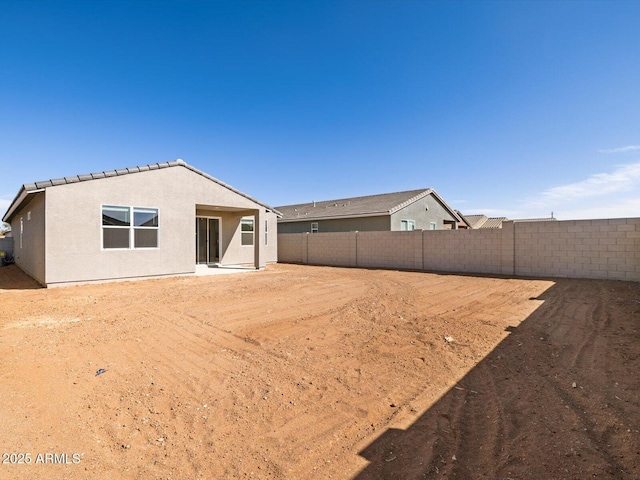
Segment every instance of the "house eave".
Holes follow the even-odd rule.
[[[16,210],[30,194],[41,192],[46,188],[72,184],[76,183],[132,174],[165,168],[181,166],[239,195],[264,208],[268,212],[272,212],[277,216],[281,218],[283,214],[274,208],[266,204],[259,201],[212,176],[194,167],[181,159],[172,161],[127,168],[61,178],[32,183],[23,185],[17,196],[14,199],[6,213],[3,217],[3,221],[9,222]]]
[[[31,195],[45,191],[45,188],[28,189],[23,185],[18,193],[10,205],[7,211],[1,220],[6,223],[10,223],[14,215],[19,209],[25,203],[27,198]]]
[[[277,223],[288,223],[308,221],[334,220],[370,217],[389,216],[391,215],[389,211],[384,211],[382,212],[374,212],[359,214],[342,215],[324,216],[308,216],[296,218],[284,219],[279,218]]]

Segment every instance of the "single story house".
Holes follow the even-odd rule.
[[[24,271],[45,286],[187,274],[193,274],[198,266],[249,264],[257,269],[264,268],[266,263],[277,261],[277,218],[280,212],[180,160],[32,183],[23,185],[2,219],[11,225],[14,239],[14,256],[16,264]]]
[[[463,222],[459,215],[439,196],[434,189],[424,189],[365,196],[276,207],[282,215],[277,221],[278,233],[373,231],[385,231],[457,229],[459,223]]]

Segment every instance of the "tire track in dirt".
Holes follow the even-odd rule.
[[[372,463],[357,476],[359,480],[377,478],[503,478],[536,479],[540,478],[577,479],[587,478],[636,479],[640,474],[640,406],[637,395],[639,389],[637,353],[639,349],[640,291],[637,284],[619,282],[561,281],[540,296],[531,296],[535,303],[544,302],[497,347],[423,415],[405,430],[390,430],[361,453]],[[471,309],[465,309],[460,321],[463,326],[474,319]],[[492,300],[484,304],[484,313],[499,306]],[[449,319],[450,311],[440,317]],[[464,299],[473,302],[473,294]]]
[[[21,438],[23,448],[78,448],[84,452],[81,470],[11,470],[12,478],[228,478],[352,478],[361,471],[360,478],[479,478],[582,478],[596,472],[600,478],[632,478],[637,469],[637,375],[638,360],[637,303],[627,305],[637,292],[618,283],[500,279],[402,272],[275,265],[263,272],[233,276],[169,279],[64,289],[4,293],[0,313],[11,319],[0,325],[0,381],[8,413],[0,414],[0,439]],[[60,323],[50,327],[36,324],[20,329],[1,326],[44,316]],[[40,395],[47,381],[54,394],[48,405]],[[35,417],[20,420],[26,398]],[[597,335],[588,336],[599,320]],[[604,301],[601,311],[590,309]],[[102,366],[108,372],[94,376]]]

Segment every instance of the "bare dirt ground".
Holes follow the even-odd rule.
[[[419,478],[498,479],[639,479],[640,471],[640,288],[637,282],[511,279],[285,265],[270,265],[266,271],[209,277],[188,277],[41,290],[14,266],[0,270],[0,479],[215,479],[219,478],[334,479],[415,479]]]

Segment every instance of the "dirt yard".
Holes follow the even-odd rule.
[[[416,479],[420,478],[495,479],[639,479],[640,471],[640,286],[636,282],[508,279],[418,273],[280,265],[270,265],[266,271],[207,277],[188,277],[41,290],[15,267],[0,268],[0,479],[225,479],[258,478],[293,479]]]

